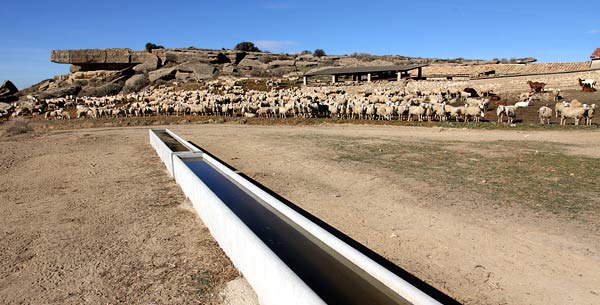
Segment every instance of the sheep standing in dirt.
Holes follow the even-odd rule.
[[[59,111],[57,110],[52,110],[54,111],[49,111],[45,113],[45,116],[44,116],[46,120],[56,119],[59,115]]]
[[[572,106],[564,109],[561,113],[561,125],[566,125],[567,121],[567,119],[571,118],[574,119],[574,125],[579,125],[580,120],[583,118],[588,109],[589,109],[587,105],[583,104],[582,107],[574,107]]]
[[[440,103],[442,104],[434,104],[432,107],[433,112],[435,117],[441,122],[442,122],[447,120],[445,106],[446,108],[446,104],[444,103]]]
[[[568,102],[564,101],[563,102],[557,103],[555,105],[555,117],[558,118],[565,107],[570,107],[570,105]]]
[[[458,122],[463,113],[463,107],[457,107],[449,105],[448,104],[445,108],[446,113],[451,117],[449,118],[455,118],[456,122]]]
[[[539,108],[538,112],[540,120],[540,123],[543,124],[547,123],[549,126],[550,122],[550,118],[552,115],[552,109],[546,106],[543,106]]]
[[[76,117],[79,119],[83,117],[86,117],[87,113],[89,109],[88,107],[80,105],[77,105],[76,108]]]
[[[60,118],[64,120],[70,120],[71,118],[70,114],[69,112],[64,110],[61,107],[58,111],[57,109],[56,116],[58,118]]]
[[[499,104],[497,105],[496,106],[496,112],[498,119],[497,121],[498,123],[502,123],[503,121],[503,117],[505,114],[505,105]]]
[[[515,118],[516,118],[517,107],[515,106],[504,106],[504,114],[507,116],[508,120],[508,124],[512,124],[513,123]]]
[[[585,111],[584,116],[586,120],[585,124],[589,126],[591,126],[593,117],[594,117],[595,112],[596,108],[596,104],[592,104],[590,108],[588,108],[586,112]]]
[[[351,118],[353,119],[357,118],[359,119],[363,119],[366,111],[366,108],[364,104],[360,103],[356,103],[353,107],[352,109],[352,113]]]
[[[257,109],[256,114],[259,117],[269,117],[271,112],[271,108],[269,107],[261,107]]]
[[[466,104],[464,108],[464,116],[465,122],[469,122],[469,117],[471,117],[474,122],[479,123],[480,121],[480,117],[485,117],[485,113],[483,110],[483,105],[475,106],[468,106],[468,104]]]
[[[562,98],[561,94],[561,90],[559,89],[555,89],[551,92],[553,92],[553,97],[554,101],[558,101]]]
[[[374,120],[377,113],[377,108],[372,104],[368,106],[367,107],[365,111],[366,117],[370,120]]]
[[[417,116],[419,122],[423,121],[423,118],[425,114],[427,108],[426,104],[421,104],[418,106],[410,106],[409,108],[409,112],[408,121],[412,121],[413,117],[413,116]]]

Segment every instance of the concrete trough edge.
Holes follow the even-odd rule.
[[[150,142],[174,179],[192,203],[194,208],[217,242],[235,266],[244,276],[256,293],[262,305],[295,304],[293,305],[310,304],[321,305],[326,303],[317,295],[230,210],[184,163],[182,158],[196,157],[204,159],[207,155],[195,147],[190,147],[194,151],[184,152],[172,152],[158,137],[152,128],[149,133]],[[168,134],[185,145],[190,145],[181,138],[168,130],[166,130]]]
[[[236,216],[185,164],[180,156],[175,156],[174,161],[175,179],[191,202],[194,208],[220,246],[254,289],[262,305],[291,304],[325,304],[311,289]]]
[[[150,142],[171,174],[191,201],[195,209],[220,245],[240,272],[244,275],[257,294],[262,305],[279,304],[326,304],[247,227],[185,164],[181,158],[195,156],[202,159],[216,168],[222,173],[248,190],[315,237],[323,242],[413,304],[426,305],[439,305],[439,302],[414,286],[325,230],[210,156],[167,129],[165,131],[175,139],[190,148],[189,152],[172,152],[150,129]]]

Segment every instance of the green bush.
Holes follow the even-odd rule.
[[[322,57],[326,55],[325,51],[322,49],[317,49],[313,52],[313,56],[318,57]]]
[[[251,52],[260,52],[262,51],[251,42],[240,42],[233,48],[238,51]]]
[[[145,50],[150,53],[151,53],[153,49],[164,49],[164,46],[160,45],[157,45],[153,43],[148,42],[145,46]]]

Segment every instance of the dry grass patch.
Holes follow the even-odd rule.
[[[430,184],[432,188],[441,189],[451,192],[460,192],[457,197],[475,195],[482,198],[484,202],[497,207],[516,207],[548,212],[567,218],[583,218],[600,213],[600,182],[597,178],[600,171],[600,160],[593,158],[567,155],[559,145],[536,142],[505,141],[480,143],[462,142],[418,142],[382,141],[364,138],[319,138],[319,143],[325,143],[337,153],[331,157],[341,163],[365,164],[374,170],[383,169],[397,173],[401,177],[414,179]]]
[[[15,119],[7,122],[3,127],[1,135],[6,136],[13,136],[15,135],[27,133],[33,130],[29,123],[29,121],[25,119],[21,118],[17,118]]]

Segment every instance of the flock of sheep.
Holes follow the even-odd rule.
[[[535,100],[559,100],[560,90],[554,90],[544,93],[527,92],[521,95],[518,102],[513,105],[508,105],[493,94],[494,88],[437,88],[430,90],[425,90],[416,86],[394,86],[389,83],[378,83],[365,85],[357,88],[331,87],[309,87],[273,90],[268,92],[251,90],[246,90],[233,84],[211,83],[206,90],[177,91],[170,87],[153,88],[139,93],[101,97],[69,97],[41,100],[28,95],[29,102],[20,104],[13,109],[13,116],[33,114],[44,115],[46,119],[71,119],[71,114],[66,109],[75,109],[75,117],[79,119],[86,118],[119,117],[165,115],[204,115],[278,118],[299,117],[305,118],[324,117],[364,120],[445,121],[451,120],[469,122],[478,122],[485,117],[492,104],[495,104],[498,122],[504,122],[505,116],[509,125],[514,122],[520,108],[530,107]],[[555,104],[555,116],[561,118],[561,124],[566,124],[567,119],[573,119],[576,126],[582,119],[586,125],[591,125],[596,105],[586,105],[574,100],[569,103],[564,101]],[[541,124],[548,123],[553,111],[545,105],[538,110]]]

